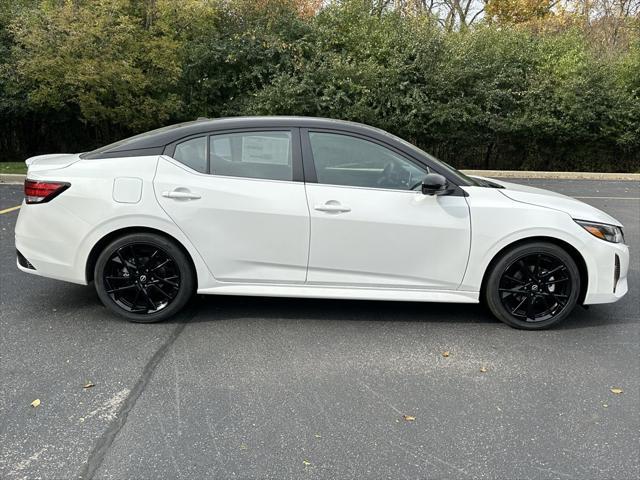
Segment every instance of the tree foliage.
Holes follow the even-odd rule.
[[[83,150],[157,126],[203,116],[213,117],[248,114],[288,114],[321,116],[354,120],[381,127],[416,143],[456,166],[495,168],[640,170],[640,24],[631,15],[616,23],[607,16],[572,9],[554,10],[546,0],[489,0],[484,14],[470,26],[475,10],[467,4],[449,2],[456,18],[424,2],[384,2],[377,0],[316,1],[312,0],[120,0],[12,1],[0,20],[0,152],[5,160],[55,150]],[[619,27],[615,43],[611,29],[603,24]]]
[[[489,0],[485,9],[486,13],[491,19],[495,19],[497,22],[505,24],[516,24],[530,21],[546,17],[551,14],[552,4],[552,0]]]

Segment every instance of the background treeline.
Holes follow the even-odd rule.
[[[312,115],[348,119],[378,126],[408,139],[455,166],[471,168],[640,171],[640,0],[553,1],[549,0],[343,0],[0,0],[0,160],[20,160],[38,153],[86,150],[147,129],[198,117],[276,114]]]

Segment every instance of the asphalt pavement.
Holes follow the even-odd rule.
[[[92,289],[21,273],[16,269],[13,230],[18,211],[2,212],[21,203],[21,186],[0,186],[0,478],[5,479],[289,478],[599,479],[640,477],[640,182],[560,180],[514,180],[576,196],[622,220],[631,250],[630,293],[616,304],[579,308],[556,329],[540,332],[516,331],[498,322],[476,305],[220,297],[199,297],[174,321],[148,325],[132,324],[110,316]],[[38,408],[29,406],[35,398],[41,400]]]

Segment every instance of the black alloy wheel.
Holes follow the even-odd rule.
[[[107,263],[103,272],[103,276],[106,292],[112,300],[127,312],[144,314],[155,313],[165,308],[175,299],[180,286],[180,276],[175,264],[175,260],[159,247],[146,243],[130,243],[124,245],[113,252]]]
[[[161,236],[153,234],[133,234],[119,238],[104,249],[97,262],[94,277],[98,294],[102,301],[109,309],[134,322],[153,322],[163,320],[177,312],[189,299],[194,289],[193,272],[189,262],[182,250],[169,240]]]
[[[521,245],[505,253],[498,261],[491,272],[486,285],[486,302],[496,317],[514,327],[533,330],[546,328],[566,317],[576,305],[580,289],[580,275],[575,261],[567,252],[557,245],[548,243],[534,243]]]
[[[566,306],[572,287],[566,265],[556,257],[548,254],[534,253],[520,258],[509,266],[502,274],[499,287],[500,297],[503,305],[511,314],[528,322],[537,322],[544,321],[558,314]]]

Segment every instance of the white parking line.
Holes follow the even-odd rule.
[[[593,196],[577,196],[572,198],[581,199],[598,199],[617,200],[640,200],[640,197],[613,197]]]
[[[13,211],[17,210],[21,208],[21,205],[17,206],[9,208],[2,210],[0,210],[0,214],[4,214],[9,213]]]

